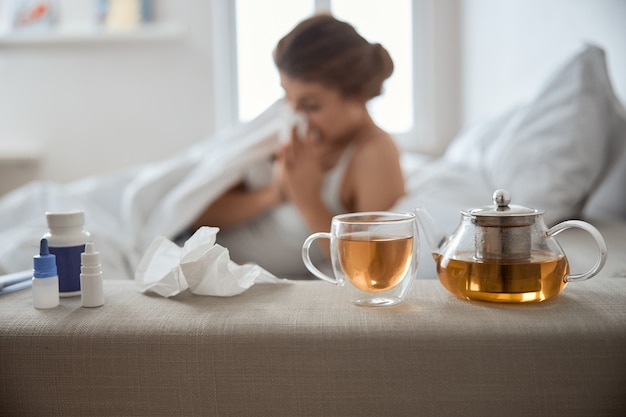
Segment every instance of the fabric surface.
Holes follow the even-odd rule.
[[[540,304],[510,305],[463,301],[448,293],[436,279],[417,280],[404,303],[390,308],[354,307],[342,289],[320,281],[284,281],[274,284],[258,284],[237,297],[225,298],[196,296],[187,291],[169,299],[144,294],[129,280],[104,280],[105,306],[91,309],[80,307],[80,298],[62,299],[59,307],[47,310],[34,310],[29,290],[0,295],[0,415],[15,416],[296,416],[569,416],[626,416],[626,248],[626,224],[597,224],[610,247],[606,267],[590,281],[569,284],[559,296]],[[581,268],[593,261],[594,253],[581,231],[565,232],[558,236],[573,268]]]
[[[171,416],[175,415],[258,416],[463,416],[467,415],[506,416],[617,416],[626,413],[626,279],[602,278],[567,287],[558,298],[538,305],[497,305],[462,301],[448,294],[436,280],[418,281],[405,304],[385,309],[355,307],[341,296],[341,290],[323,282],[287,282],[283,284],[262,284],[237,297],[226,299],[196,296],[186,293],[171,299],[141,295],[129,281],[105,281],[106,304],[100,309],[81,309],[79,299],[64,300],[61,307],[46,312],[32,309],[27,291],[9,294],[0,304],[2,365],[0,415],[15,416],[67,416]]]

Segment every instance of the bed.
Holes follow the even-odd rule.
[[[459,221],[459,210],[490,204],[493,191],[502,187],[510,192],[513,203],[544,210],[546,223],[550,225],[564,219],[581,217],[616,220],[626,220],[626,120],[624,107],[614,93],[607,72],[604,50],[592,45],[586,45],[550,77],[531,100],[490,119],[477,123],[458,135],[442,157],[431,160],[405,152],[403,156],[407,193],[392,209],[398,211],[409,211],[419,207],[428,209],[445,231],[452,232]],[[279,100],[253,121],[218,133],[210,138],[165,160],[63,185],[40,181],[31,183],[0,199],[0,239],[4,246],[0,256],[0,273],[8,273],[32,268],[32,255],[37,253],[39,240],[46,230],[44,211],[81,209],[85,211],[86,225],[102,255],[103,269],[110,277],[125,276],[132,279],[137,265],[148,246],[158,235],[172,239],[188,226],[211,200],[249,174],[250,169],[270,156],[286,131],[284,105]],[[423,263],[430,262],[429,256],[423,256]]]
[[[569,285],[556,299],[528,306],[509,306],[463,301],[447,293],[438,281],[429,251],[423,249],[417,282],[404,304],[388,309],[365,309],[350,305],[332,285],[313,280],[258,283],[236,297],[203,297],[184,291],[168,298],[141,291],[132,278],[144,250],[157,235],[173,237],[207,202],[245,174],[246,167],[269,154],[278,141],[280,105],[273,106],[252,123],[223,132],[210,140],[161,162],[63,186],[36,182],[0,200],[1,271],[10,272],[28,268],[44,227],[42,209],[83,207],[87,214],[87,225],[104,258],[106,304],[98,309],[80,308],[80,300],[68,299],[52,311],[33,310],[27,290],[0,296],[0,415],[8,415],[106,415],[427,415],[626,415],[626,153],[626,112],[610,86],[603,50],[589,44],[553,74],[532,100],[461,132],[442,157],[431,161],[407,153],[403,156],[408,194],[393,207],[400,212],[425,207],[449,233],[459,223],[459,209],[487,205],[495,188],[507,188],[515,203],[545,210],[547,224],[579,217],[597,226],[608,243],[608,263],[595,279]],[[568,231],[558,237],[573,269],[588,267],[595,257],[593,246],[580,232]],[[217,155],[235,136],[237,145]]]

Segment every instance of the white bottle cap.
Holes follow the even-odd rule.
[[[85,245],[85,249],[83,253],[81,253],[81,264],[84,266],[93,266],[100,265],[100,252],[96,251],[93,242],[87,242]]]
[[[85,251],[81,255],[81,273],[86,274],[97,274],[101,272],[100,257],[100,252],[96,251],[93,242],[87,242],[85,245]]]
[[[49,228],[54,228],[71,227],[80,226],[84,225],[85,218],[84,216],[84,212],[76,210],[77,211],[57,212],[46,212],[46,218],[47,224]]]

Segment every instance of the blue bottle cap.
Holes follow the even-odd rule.
[[[56,276],[57,274],[56,258],[54,254],[50,254],[47,239],[45,238],[40,240],[40,254],[33,257],[34,266],[33,275],[34,278],[47,278]]]

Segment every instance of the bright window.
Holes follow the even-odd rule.
[[[279,0],[236,0],[235,12],[236,20],[237,78],[236,82],[239,120],[244,121],[252,119],[283,94],[278,75],[272,60],[272,52],[276,42],[301,20],[309,16],[316,10],[328,10],[329,5],[333,15],[352,24],[368,41],[381,43],[388,50],[394,61],[394,74],[385,82],[383,95],[370,103],[371,116],[385,129],[394,133],[406,133],[414,127],[412,17],[411,0],[378,1],[346,0],[307,1]]]

